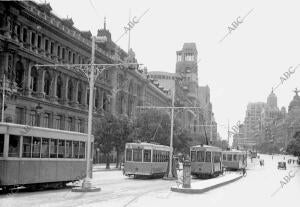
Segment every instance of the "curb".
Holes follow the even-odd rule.
[[[242,176],[238,176],[238,177],[231,180],[230,180],[213,185],[205,188],[200,189],[184,188],[171,187],[171,191],[175,192],[191,194],[201,194],[216,188],[236,181],[242,178],[244,176],[240,175]]]
[[[93,169],[93,172],[104,172],[107,171],[105,172],[112,171],[123,171],[117,168],[107,169],[103,168],[105,169]]]

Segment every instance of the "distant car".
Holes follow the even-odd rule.
[[[278,169],[282,169],[286,170],[286,162],[278,162],[278,166],[277,167]]]

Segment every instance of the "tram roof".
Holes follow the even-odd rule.
[[[7,133],[22,136],[33,136],[49,138],[62,139],[68,139],[74,137],[72,138],[76,138],[83,139],[81,138],[87,139],[88,134],[72,131],[60,130],[56,129],[33,126],[32,126],[17,124],[12,123],[0,122],[0,133]],[[91,138],[93,142],[94,136],[92,134]]]
[[[242,154],[246,154],[246,151],[236,150],[237,149],[233,149],[228,151],[223,151],[223,153],[235,153]]]
[[[146,147],[156,149],[170,150],[170,147],[168,146],[157,144],[150,143],[144,142],[133,142],[131,143],[126,143],[126,147]]]
[[[213,151],[222,151],[222,149],[218,147],[214,146],[206,145],[195,145],[197,146],[192,146],[189,148],[194,149],[196,148],[197,150],[197,148],[202,149],[200,148],[204,149],[207,149]]]

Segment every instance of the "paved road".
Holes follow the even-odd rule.
[[[93,181],[95,185],[102,188],[101,192],[91,193],[76,193],[70,192],[70,189],[53,190],[34,192],[24,192],[8,195],[0,195],[0,207],[15,206],[42,206],[47,207],[70,206],[114,206],[143,206],[184,206],[188,205],[205,206],[279,206],[294,204],[299,203],[300,187],[300,169],[289,182],[281,187],[280,182],[284,179],[282,178],[290,173],[292,176],[298,168],[288,165],[288,170],[277,170],[277,162],[283,159],[283,157],[276,156],[272,161],[271,156],[261,156],[265,161],[265,166],[261,168],[258,164],[258,160],[249,163],[249,169],[246,177],[236,182],[200,195],[190,195],[171,192],[170,187],[174,185],[174,181],[167,181],[159,179],[140,180],[124,177],[120,171],[95,172]]]

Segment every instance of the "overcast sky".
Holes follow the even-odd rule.
[[[194,0],[153,0],[149,1],[137,0],[83,0],[70,1],[64,0],[49,0],[54,13],[63,18],[72,17],[75,27],[81,30],[90,30],[94,36],[98,29],[103,27],[104,15],[107,19],[107,28],[112,33],[112,38],[115,42],[124,32],[124,27],[128,23],[130,10],[132,17],[138,17],[148,9],[150,9],[132,30],[131,35],[131,45],[139,62],[145,64],[149,71],[158,71],[175,72],[176,56],[176,51],[181,50],[184,42],[195,42],[197,46],[199,63],[198,65],[199,85],[209,85],[211,92],[211,98],[216,119],[219,125],[218,130],[223,138],[227,137],[225,125],[230,121],[231,126],[239,120],[244,120],[246,107],[249,102],[266,101],[267,97],[271,91],[272,87],[280,83],[280,77],[291,67],[300,64],[299,52],[300,24],[299,0],[292,1],[286,0],[249,0],[245,1],[239,0]],[[300,68],[293,75],[275,90],[278,100],[279,107],[285,106],[287,108],[294,95],[293,89],[300,86]],[[221,43],[219,42],[229,31],[228,27],[239,17],[239,21],[250,12],[250,14]],[[126,35],[117,42],[123,49],[127,51],[128,37]]]

